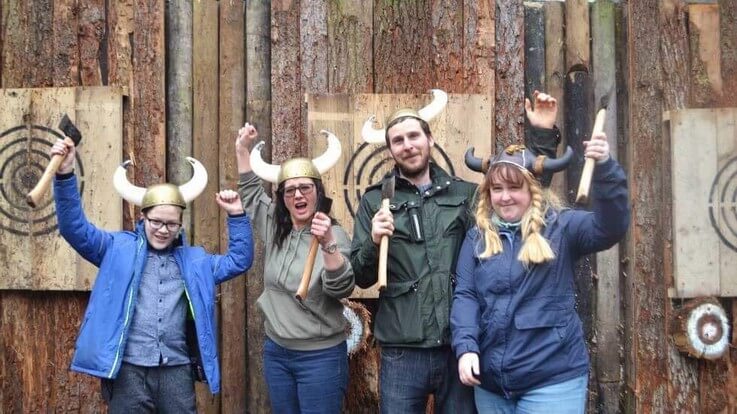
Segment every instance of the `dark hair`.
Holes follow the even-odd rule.
[[[407,116],[402,116],[395,119],[388,123],[385,129],[385,136],[386,146],[390,148],[389,137],[389,129],[390,129],[397,124],[409,119],[413,119],[418,121],[420,125],[422,130],[426,136],[430,137],[432,136],[429,125],[424,119],[418,118],[414,116],[406,115]]]
[[[275,202],[274,220],[275,240],[277,247],[281,248],[283,242],[287,237],[291,231],[293,226],[289,212],[284,201],[284,182],[279,184],[277,191],[277,196]],[[316,199],[319,202],[325,195],[325,190],[322,181],[317,179],[311,178],[311,179],[315,185]],[[331,222],[334,224],[338,223],[335,219],[331,217]]]

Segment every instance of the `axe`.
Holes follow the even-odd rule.
[[[53,175],[57,172],[64,157],[60,155],[54,155],[49,162],[42,176],[36,185],[26,196],[26,202],[30,207],[35,208],[48,189],[52,179]],[[77,127],[72,123],[67,114],[64,114],[59,124],[58,128],[64,133],[67,144],[79,145],[82,138],[81,134]]]
[[[296,298],[301,301],[306,298],[310,282],[319,243],[316,237],[313,236],[311,242],[307,258],[299,286],[295,295]],[[317,211],[328,214],[332,205],[332,199],[325,196],[322,196],[318,202]]]
[[[579,184],[579,186],[575,202],[578,204],[585,204],[588,200],[595,163],[593,158],[586,157]],[[613,95],[613,89],[601,97],[599,109],[596,115],[592,133],[592,136],[603,131],[605,122],[606,112],[610,99]]]
[[[388,251],[389,237],[385,235],[381,239],[379,249],[378,276],[378,285],[380,291],[387,287],[387,265]],[[390,199],[394,197],[395,187],[395,176],[392,175],[389,179],[385,180],[382,184],[381,193],[382,200],[381,204],[381,208],[389,208]]]

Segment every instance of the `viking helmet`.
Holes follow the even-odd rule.
[[[432,89],[433,101],[422,109],[416,110],[409,108],[403,108],[396,111],[389,117],[384,125],[388,125],[396,119],[407,116],[423,120],[428,123],[438,115],[445,107],[449,98],[446,93],[439,89]],[[380,144],[385,143],[385,129],[377,129],[373,127],[376,118],[373,114],[364,123],[361,134],[364,141],[370,144]]]
[[[146,188],[135,186],[128,181],[126,174],[127,169],[133,162],[129,160],[124,162],[116,169],[113,179],[113,185],[122,198],[129,202],[139,206],[144,210],[150,207],[161,205],[175,205],[184,209],[188,203],[200,195],[207,185],[208,177],[207,173],[203,165],[195,159],[187,156],[186,159],[193,167],[193,176],[188,182],[182,185],[178,186],[166,183],[153,185]]]
[[[321,175],[334,166],[341,156],[341,144],[337,137],[333,134],[325,130],[321,130],[328,140],[328,146],[325,152],[321,155],[311,160],[307,158],[294,158],[284,162],[280,165],[273,165],[264,161],[261,156],[261,150],[265,144],[262,140],[252,150],[250,156],[250,162],[254,173],[261,178],[265,180],[278,185],[288,179],[292,178],[307,177],[315,179],[321,179]]]
[[[505,163],[511,164],[538,177],[546,173],[553,173],[564,170],[573,158],[573,151],[569,145],[566,149],[566,151],[560,158],[552,159],[541,155],[537,155],[523,145],[511,145],[491,159],[481,159],[474,156],[474,147],[470,147],[465,154],[465,163],[471,170],[485,174],[494,164]]]

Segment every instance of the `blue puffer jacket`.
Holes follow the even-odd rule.
[[[457,358],[468,352],[480,354],[481,387],[510,399],[536,388],[562,382],[588,373],[589,359],[581,324],[575,309],[574,264],[581,256],[603,250],[613,245],[623,237],[629,224],[628,196],[624,170],[612,159],[596,167],[593,182],[593,212],[568,209],[547,214],[544,234],[556,256],[552,261],[525,269],[517,258],[522,242],[520,232],[500,231],[504,252],[486,259],[477,257],[484,249],[483,238],[476,227],[470,230],[462,246],[457,267],[458,284],[455,290],[451,314],[452,343]]]
[[[71,370],[105,378],[115,378],[120,367],[131,319],[135,308],[138,289],[147,254],[147,243],[142,221],[138,223],[135,232],[124,231],[106,232],[89,223],[84,215],[75,177],[54,180],[54,194],[60,233],[81,256],[99,268],[77,340]],[[190,310],[193,314],[200,354],[206,378],[212,393],[218,393],[220,388],[220,377],[216,337],[217,329],[214,315],[215,299],[215,285],[241,274],[251,267],[253,256],[253,242],[250,221],[246,214],[228,218],[229,238],[228,254],[224,255],[208,254],[203,248],[188,246],[183,235],[175,241],[174,256],[180,269]]]

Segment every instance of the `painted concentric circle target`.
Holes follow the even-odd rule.
[[[380,181],[383,177],[394,165],[393,158],[385,145],[378,145],[368,144],[364,142],[358,147],[345,167],[343,178],[343,193],[346,206],[351,216],[355,218],[355,214],[361,197],[365,188]],[[431,152],[431,161],[437,164],[452,176],[455,175],[455,170],[450,159],[444,150],[435,142]]]
[[[733,250],[737,252],[737,156],[728,161],[718,173],[713,182],[709,198],[709,214],[712,226],[715,230],[724,244]]]
[[[34,187],[41,177],[50,159],[49,151],[57,138],[65,138],[60,133],[48,127],[37,125],[20,125],[0,132],[0,229],[20,236],[48,234],[57,228],[52,194],[46,195],[40,205],[33,209],[26,204],[26,194]],[[83,181],[84,173],[81,161],[77,156],[76,172],[79,178],[81,192],[84,185]]]

